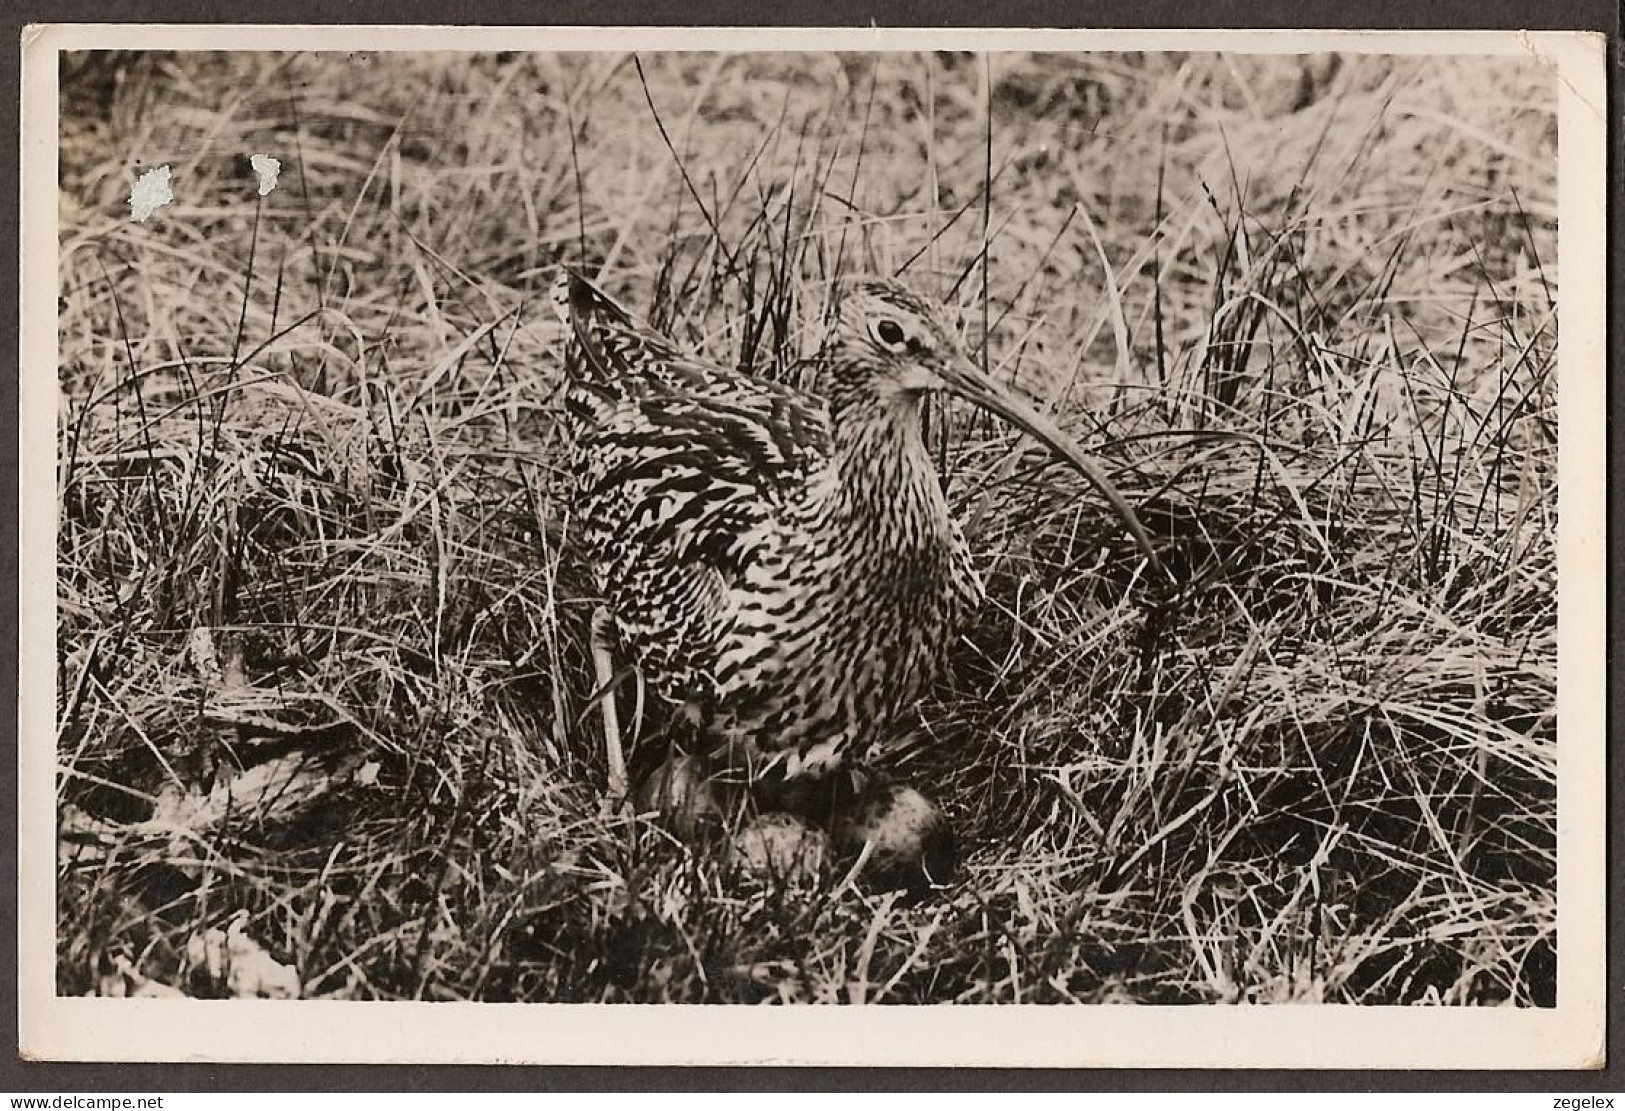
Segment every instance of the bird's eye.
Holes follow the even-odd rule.
[[[881,319],[874,327],[874,334],[876,338],[882,345],[892,349],[901,349],[905,344],[905,332],[899,323],[891,319]]]

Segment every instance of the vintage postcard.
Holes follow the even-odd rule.
[[[133,1060],[1600,1068],[1604,1011],[1604,40],[1586,34],[47,26],[24,43],[21,803],[22,1052],[35,1058]]]

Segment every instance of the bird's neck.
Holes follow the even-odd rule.
[[[846,407],[836,418],[835,452],[838,477],[836,495],[831,505],[831,522],[844,526],[860,525],[852,534],[865,538],[863,542],[901,553],[939,545],[949,533],[949,509],[922,433],[917,395],[873,399]]]

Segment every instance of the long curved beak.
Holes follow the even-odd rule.
[[[1000,416],[1043,443],[1070,464],[1097,488],[1124,523],[1153,568],[1161,566],[1148,534],[1123,496],[1076,442],[1049,419],[1019,399],[1009,390],[986,374],[966,357],[958,355],[936,369],[944,388]]]

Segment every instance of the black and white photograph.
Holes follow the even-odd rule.
[[[300,1059],[592,1059],[544,1037],[517,1051],[488,1025],[534,1022],[595,1043],[600,1061],[797,1059],[751,1041],[835,1004],[806,1060],[1090,1064],[1582,1064],[1600,1056],[1602,977],[1601,54],[1578,36],[1112,35],[889,32],[749,35],[464,29],[309,31],[297,40],[54,30],[25,61],[25,306],[23,831],[42,1054],[255,1059],[297,1043]],[[682,1026],[686,1049],[612,1031]],[[1283,1034],[1226,1048],[1248,1022]],[[1017,1020],[1071,1035],[1026,1039]]]

